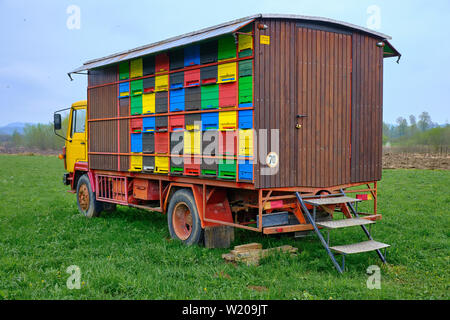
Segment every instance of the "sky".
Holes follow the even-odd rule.
[[[13,122],[46,123],[52,121],[54,111],[70,106],[73,102],[86,99],[87,76],[77,75],[72,82],[66,74],[87,61],[235,19],[258,13],[279,13],[326,17],[366,27],[370,26],[378,31],[392,36],[392,43],[403,55],[399,65],[395,59],[385,59],[384,70],[384,121],[393,124],[398,117],[417,116],[424,111],[429,112],[433,121],[442,124],[447,123],[450,119],[450,0],[420,1],[409,0],[385,1],[343,0],[337,1],[273,0],[184,1],[174,0],[170,1],[138,0],[119,1],[113,0],[39,0],[0,0],[0,97],[0,127]],[[80,9],[79,26],[71,24],[74,12],[69,10],[73,4]],[[374,12],[369,9],[375,5],[379,12],[373,25]]]

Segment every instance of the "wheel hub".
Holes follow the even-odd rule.
[[[90,201],[89,192],[87,186],[84,184],[82,184],[79,189],[78,193],[78,197],[80,206],[83,211],[87,211],[89,209]]]
[[[192,215],[186,203],[180,202],[175,206],[172,217],[174,231],[180,240],[185,240],[189,238],[192,232],[193,220]]]

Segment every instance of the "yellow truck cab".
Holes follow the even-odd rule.
[[[65,145],[63,149],[63,153],[58,157],[64,160],[64,165],[67,172],[64,176],[64,182],[66,185],[75,183],[74,172],[76,171],[76,167],[85,167],[85,163],[87,168],[87,100],[82,100],[72,104],[71,108],[56,111],[54,116],[55,126],[55,132],[62,128],[61,112],[70,110],[67,131],[64,136],[60,136],[65,139]]]

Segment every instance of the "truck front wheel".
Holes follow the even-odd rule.
[[[101,202],[97,201],[88,177],[84,173],[79,179],[77,185],[77,202],[78,208],[81,213],[88,218],[95,217],[99,215],[103,208]]]
[[[175,192],[171,198],[168,209],[168,225],[170,234],[172,238],[181,240],[184,244],[189,245],[197,244],[201,242],[203,238],[203,230],[194,198],[191,190],[183,189]]]

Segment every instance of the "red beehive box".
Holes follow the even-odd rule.
[[[219,131],[219,154],[222,155],[236,155],[237,151],[237,131]]]
[[[136,133],[142,132],[143,122],[142,118],[132,118],[130,122],[131,132]]]
[[[184,86],[186,87],[199,86],[200,84],[200,75],[201,77],[200,69],[196,69],[196,70],[185,71],[184,78]]]
[[[185,121],[185,117],[184,115],[180,115],[172,116],[172,114],[169,118],[169,131],[173,131],[182,130],[184,129]]]
[[[201,160],[200,158],[190,157],[184,157],[184,175],[191,176],[199,176],[200,174],[200,168]]]
[[[144,179],[134,179],[133,182],[133,197],[137,199],[144,200],[159,200],[160,195],[159,194],[159,186],[158,182]]]
[[[168,154],[169,146],[169,133],[167,132],[155,132],[155,153],[158,154]]]
[[[233,82],[231,83],[219,84],[219,106],[220,108],[225,107],[235,107],[237,103],[237,82]]]
[[[168,54],[164,53],[160,53],[162,54],[158,54],[155,59],[155,73],[159,73],[169,71],[170,64],[169,63],[169,58]]]

